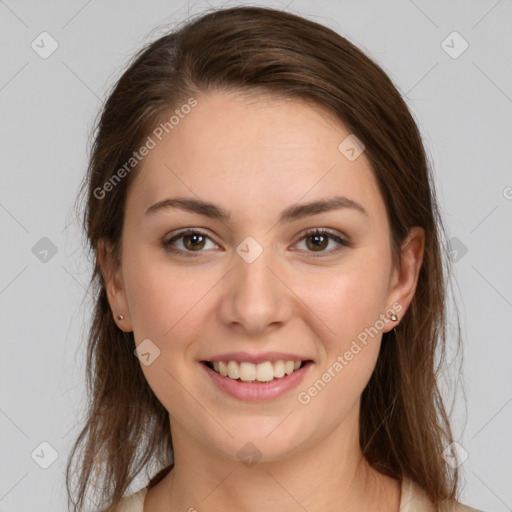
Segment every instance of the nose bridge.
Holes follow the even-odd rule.
[[[277,260],[277,255],[273,254],[272,249],[269,244],[264,245],[253,238],[248,236],[237,248],[235,257],[239,259],[233,271],[229,286],[228,301],[229,307],[224,310],[224,320],[230,323],[235,322],[241,324],[248,330],[262,330],[269,324],[277,322],[283,322],[289,309],[286,305],[287,299],[286,288],[277,276],[279,266]]]
[[[236,249],[237,255],[240,259],[235,276],[236,281],[235,286],[238,292],[238,299],[256,294],[258,299],[270,299],[275,292],[275,282],[276,278],[270,269],[275,265],[275,257],[268,242],[264,246],[253,237],[247,237]]]

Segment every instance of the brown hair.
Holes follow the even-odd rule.
[[[384,71],[352,43],[329,28],[287,12],[258,7],[235,7],[206,13],[141,49],[110,93],[98,119],[88,172],[82,187],[86,190],[84,227],[94,259],[94,271],[91,279],[96,303],[87,345],[87,381],[90,400],[84,427],[74,445],[67,465],[66,486],[75,511],[83,508],[88,487],[95,487],[102,501],[101,510],[109,510],[118,503],[141,470],[153,464],[159,469],[174,463],[168,413],[148,385],[135,354],[133,333],[122,333],[113,319],[98,259],[103,240],[110,244],[116,265],[121,262],[120,245],[126,196],[138,166],[105,192],[104,184],[129,160],[156,126],[169,117],[169,113],[195,96],[215,90],[275,95],[306,100],[325,107],[362,141],[387,208],[391,230],[393,259],[400,263],[400,247],[412,226],[422,226],[426,235],[424,255],[414,299],[397,329],[384,334],[376,368],[361,397],[360,442],[362,452],[371,465],[381,472],[397,478],[409,477],[422,486],[435,504],[457,496],[458,472],[443,460],[442,450],[453,441],[449,420],[438,385],[439,370],[445,358],[447,336],[446,295],[450,263],[442,250],[444,230],[438,211],[433,181],[419,130],[402,97]],[[70,486],[74,456],[78,458],[76,500],[72,499]]]

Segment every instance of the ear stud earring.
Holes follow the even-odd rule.
[[[117,319],[121,321],[122,320],[124,319],[124,316],[121,314],[120,313],[117,317]]]
[[[395,315],[394,313],[390,315],[390,319],[393,321],[397,321],[398,320],[398,316],[397,318],[396,313]]]

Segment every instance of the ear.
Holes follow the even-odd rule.
[[[105,284],[108,300],[114,320],[120,329],[128,333],[133,330],[121,269],[116,267],[112,252],[111,244],[102,238],[98,243],[97,254],[98,262]],[[119,320],[117,315],[123,315],[123,319]]]
[[[409,233],[401,247],[401,263],[399,268],[395,267],[390,281],[389,304],[399,304],[401,308],[396,307],[394,308],[398,317],[398,323],[405,314],[412,301],[417,285],[419,274],[423,260],[425,241],[425,230],[419,226],[415,226],[410,229]],[[382,332],[387,332],[397,325],[393,324],[385,328]]]

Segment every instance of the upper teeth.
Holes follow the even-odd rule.
[[[214,370],[222,375],[236,380],[240,378],[243,381],[250,381],[257,380],[263,382],[267,382],[276,378],[280,378],[291,373],[300,367],[302,361],[285,361],[281,360],[273,362],[267,361],[259,364],[255,364],[248,362],[243,362],[239,363],[233,360],[226,362],[221,361],[213,363]]]

